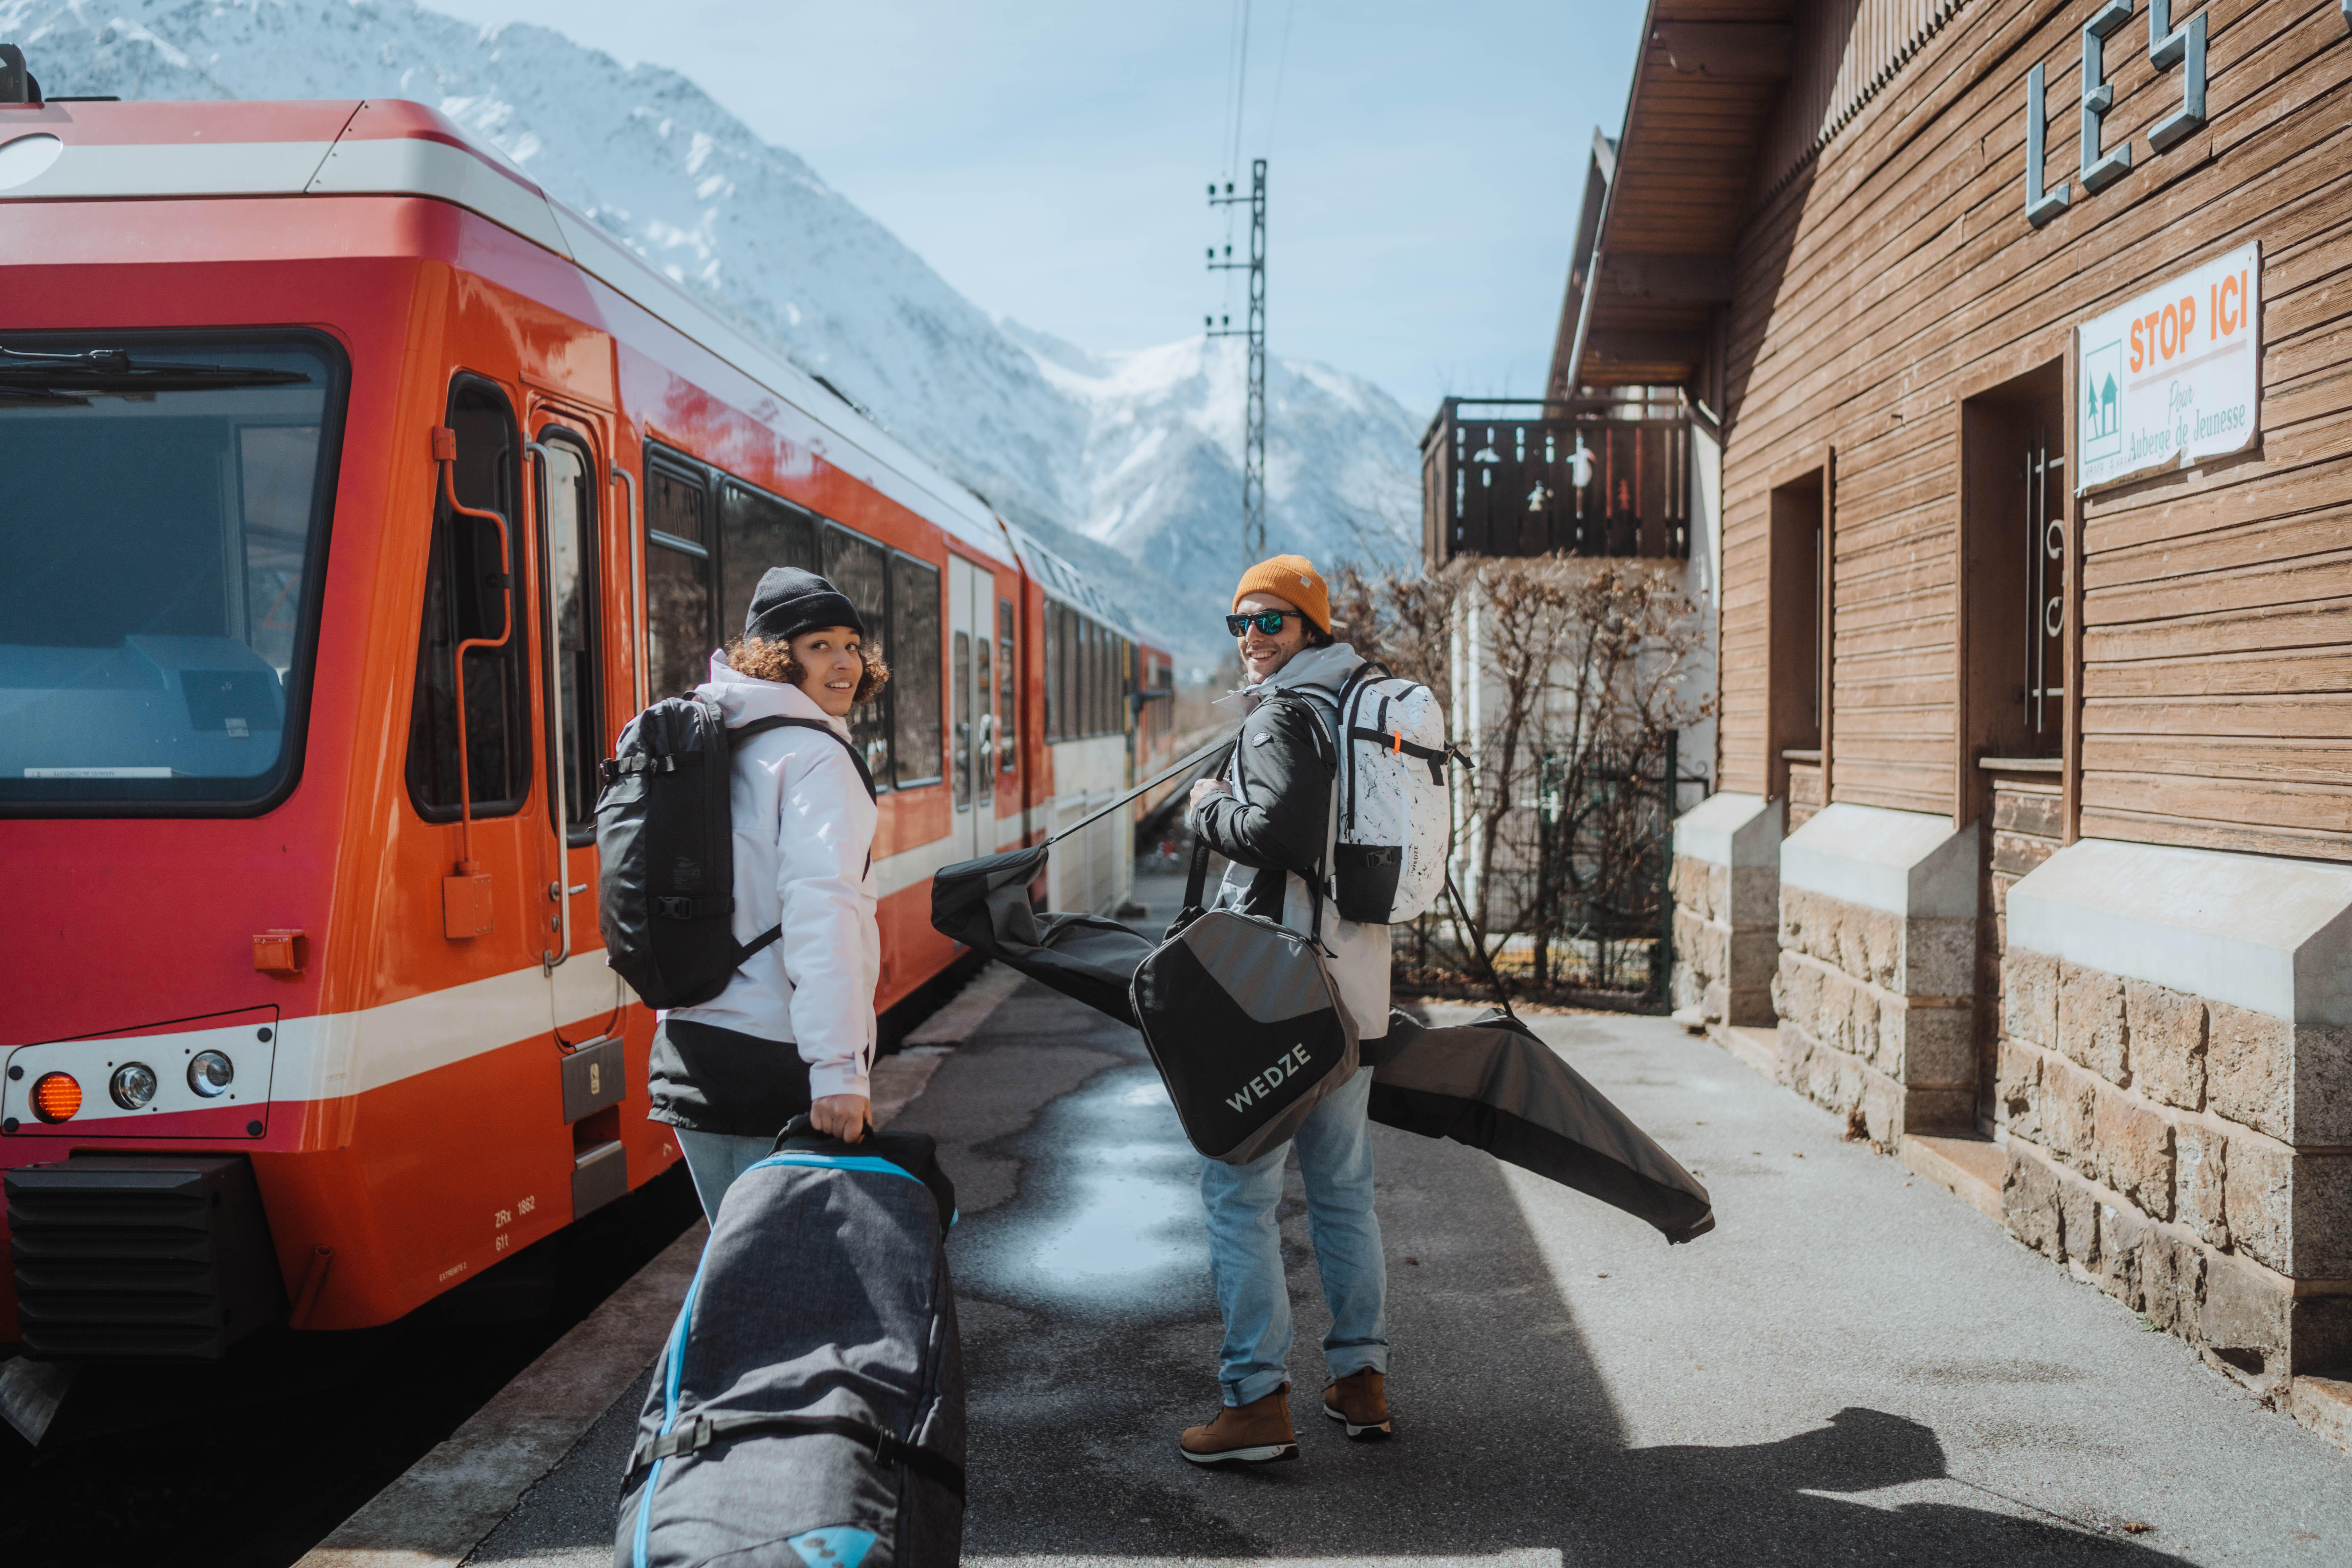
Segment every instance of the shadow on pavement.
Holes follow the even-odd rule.
[[[1030,984],[1012,997],[897,1124],[934,1133],[964,1198],[964,1218],[951,1244],[971,1392],[969,1562],[1087,1559],[1478,1559],[1619,1564],[1978,1561],[2061,1564],[2180,1561],[2126,1540],[1983,1507],[1914,1500],[1885,1507],[1858,1495],[1946,1478],[1945,1452],[1933,1429],[1902,1416],[1852,1407],[1779,1441],[1744,1446],[1626,1448],[1623,1426],[1497,1166],[1474,1151],[1376,1127],[1380,1205],[1391,1278],[1391,1388],[1400,1436],[1389,1445],[1351,1445],[1320,1415],[1322,1308],[1295,1173],[1282,1213],[1298,1339],[1290,1357],[1303,1461],[1236,1473],[1201,1470],[1178,1458],[1176,1432],[1213,1414],[1218,1338],[1191,1153],[1134,1033]]]

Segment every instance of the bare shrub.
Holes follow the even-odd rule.
[[[1334,601],[1359,651],[1433,688],[1447,702],[1452,731],[1477,763],[1475,771],[1456,774],[1455,868],[1468,888],[1470,938],[1483,952],[1516,938],[1512,966],[1541,991],[1560,984],[1612,990],[1654,991],[1665,833],[1673,813],[1669,758],[1673,733],[1708,716],[1712,701],[1690,696],[1685,684],[1704,647],[1704,626],[1669,563],[1554,556],[1458,560],[1434,574],[1341,572]],[[1433,934],[1427,928],[1397,943],[1400,969],[1429,971]],[[1439,961],[1472,981],[1475,963],[1438,936]]]
[[[1467,574],[1458,564],[1431,574],[1370,570],[1350,563],[1341,565],[1331,584],[1331,605],[1335,627],[1360,656],[1382,663],[1396,675],[1431,688],[1444,705],[1450,698],[1450,641],[1455,599]]]

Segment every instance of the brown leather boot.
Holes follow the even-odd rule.
[[[1324,1409],[1327,1416],[1344,1425],[1347,1437],[1359,1441],[1381,1441],[1392,1436],[1392,1426],[1385,1395],[1384,1373],[1368,1367],[1328,1384],[1324,1394]]]
[[[1180,1436],[1180,1450],[1188,1460],[1202,1465],[1249,1464],[1297,1459],[1298,1451],[1287,1405],[1290,1386],[1286,1384],[1276,1392],[1243,1405],[1224,1407],[1210,1424],[1187,1428]]]

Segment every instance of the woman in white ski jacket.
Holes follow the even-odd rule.
[[[734,752],[730,791],[735,899],[730,932],[739,944],[781,924],[781,938],[748,958],[715,999],[662,1013],[650,1059],[651,1117],[675,1127],[705,1211],[715,1219],[721,1195],[738,1174],[771,1152],[778,1131],[794,1116],[806,1111],[818,1131],[856,1142],[870,1122],[868,1075],[876,1045],[879,943],[872,847],[877,815],[866,771],[852,748],[845,715],[887,683],[887,668],[865,651],[866,631],[857,609],[824,578],[793,567],[766,572],[751,604],[742,637],[712,656],[709,679],[698,693],[718,704],[730,731],[764,717],[796,721],[753,735]]]

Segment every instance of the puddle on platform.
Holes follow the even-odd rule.
[[[1174,1199],[1192,1199],[1190,1191],[1171,1191],[1167,1182],[1150,1176],[1106,1175],[1086,1183],[1074,1222],[1034,1249],[1031,1266],[1045,1275],[1095,1279],[1173,1268],[1187,1260],[1194,1250],[1190,1238],[1177,1234],[1188,1219],[1197,1228],[1197,1217]]]
[[[1021,1200],[1011,1211],[992,1215],[966,1272],[983,1292],[1016,1300],[1097,1305],[1118,1302],[1125,1311],[1161,1295],[1179,1279],[1197,1288],[1181,1292],[1188,1310],[1207,1271],[1206,1240],[1197,1196],[1199,1157],[1187,1143],[1155,1070],[1140,1066],[1106,1073],[1053,1107],[1022,1142],[1025,1166]]]

